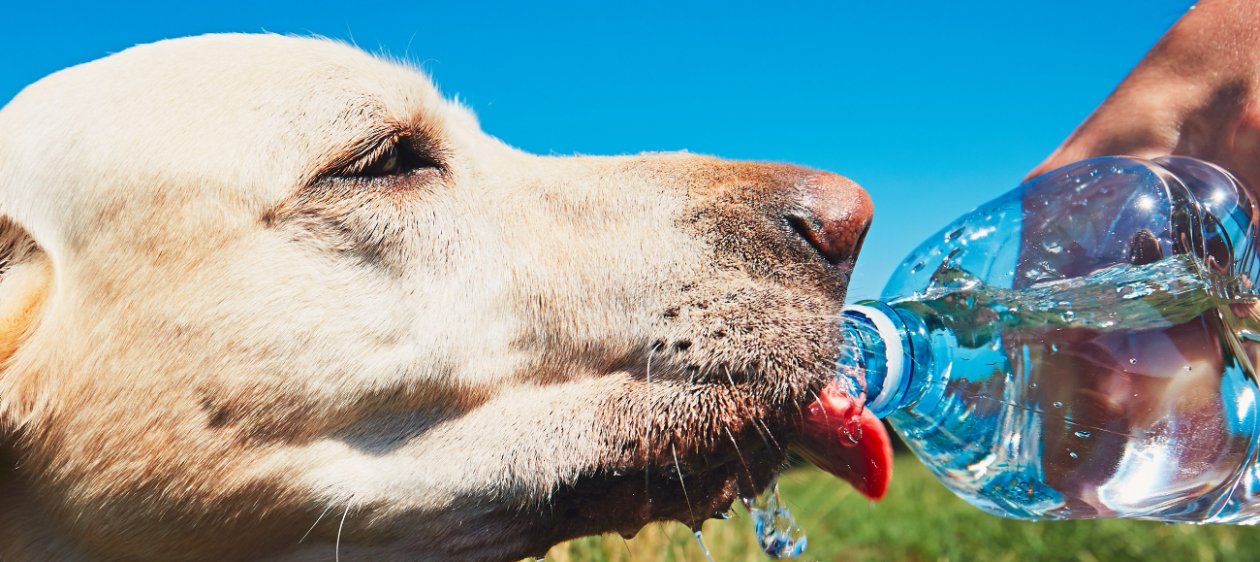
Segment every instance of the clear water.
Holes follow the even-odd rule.
[[[800,556],[807,547],[807,538],[804,532],[796,523],[790,511],[780,498],[776,482],[755,498],[747,498],[743,500],[752,518],[758,544],[767,555],[777,558],[795,558]]]
[[[703,540],[702,533],[700,530],[695,530],[693,533],[699,549],[707,562],[714,562],[710,552]]]
[[[1260,465],[1257,461],[1257,389],[1254,364],[1260,357],[1260,300],[1236,279],[1212,277],[1193,256],[1180,255],[1143,265],[1117,265],[1084,277],[1037,284],[1023,290],[989,287],[963,270],[944,266],[934,273],[931,286],[913,297],[888,303],[922,321],[930,365],[919,365],[906,402],[888,418],[923,462],[954,492],[981,508],[1003,516],[1034,519],[1125,517],[1171,521],[1253,523],[1260,520]]]

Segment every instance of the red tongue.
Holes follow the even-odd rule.
[[[879,500],[884,496],[891,478],[892,466],[892,451],[890,438],[880,420],[863,407],[863,403],[840,388],[838,382],[833,382],[821,392],[821,396],[806,408],[798,447],[805,458],[820,468],[848,481],[854,488],[872,500]]]

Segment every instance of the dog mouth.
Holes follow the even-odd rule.
[[[737,456],[709,459],[704,465],[688,464],[682,460],[670,467],[652,466],[630,470],[604,470],[579,478],[576,482],[557,491],[553,496],[554,504],[567,506],[553,522],[578,536],[595,533],[616,532],[626,538],[632,538],[647,524],[657,521],[678,521],[696,530],[708,519],[726,519],[736,499],[750,498],[769,486],[781,469],[787,453],[771,448],[750,446]]]
[[[738,500],[757,498],[787,467],[792,453],[846,482],[873,501],[883,497],[891,477],[892,443],[881,421],[864,408],[864,395],[849,391],[833,371],[840,346],[838,327],[827,319],[839,310],[845,284],[835,276],[849,273],[849,267],[833,267],[818,284],[797,276],[767,292],[759,286],[743,292],[701,284],[682,292],[681,306],[664,310],[657,338],[644,345],[645,354],[617,367],[628,382],[593,405],[604,417],[598,424],[604,458],[585,473],[555,488],[543,509],[555,543],[581,536],[613,532],[629,538],[654,521],[676,521],[696,530],[708,519],[724,519]]]
[[[549,529],[563,529],[565,536],[551,537],[557,542],[584,535],[615,532],[629,539],[652,521],[677,521],[697,530],[708,519],[727,519],[736,500],[752,499],[768,488],[786,467],[790,451],[843,480],[872,501],[883,497],[891,477],[891,441],[881,422],[863,407],[862,399],[847,392],[838,381],[831,380],[819,390],[810,392],[807,402],[763,408],[737,423],[727,419],[723,436],[704,444],[665,439],[649,448],[645,462],[600,469],[556,490],[552,496]],[[738,395],[740,390],[712,384],[725,393]]]

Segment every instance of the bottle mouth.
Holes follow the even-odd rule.
[[[860,367],[864,370],[864,387],[866,395],[866,407],[881,419],[897,407],[900,396],[908,380],[903,328],[886,311],[887,305],[875,301],[845,306],[842,311],[845,321],[862,326],[862,330],[848,329],[846,335],[850,339],[843,344],[856,347],[862,358]]]

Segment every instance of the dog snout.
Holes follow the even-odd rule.
[[[822,256],[829,264],[836,265],[853,262],[859,252],[873,215],[873,205],[869,196],[858,184],[842,176],[824,172],[815,172],[800,178],[799,204],[784,216],[794,231]]]

